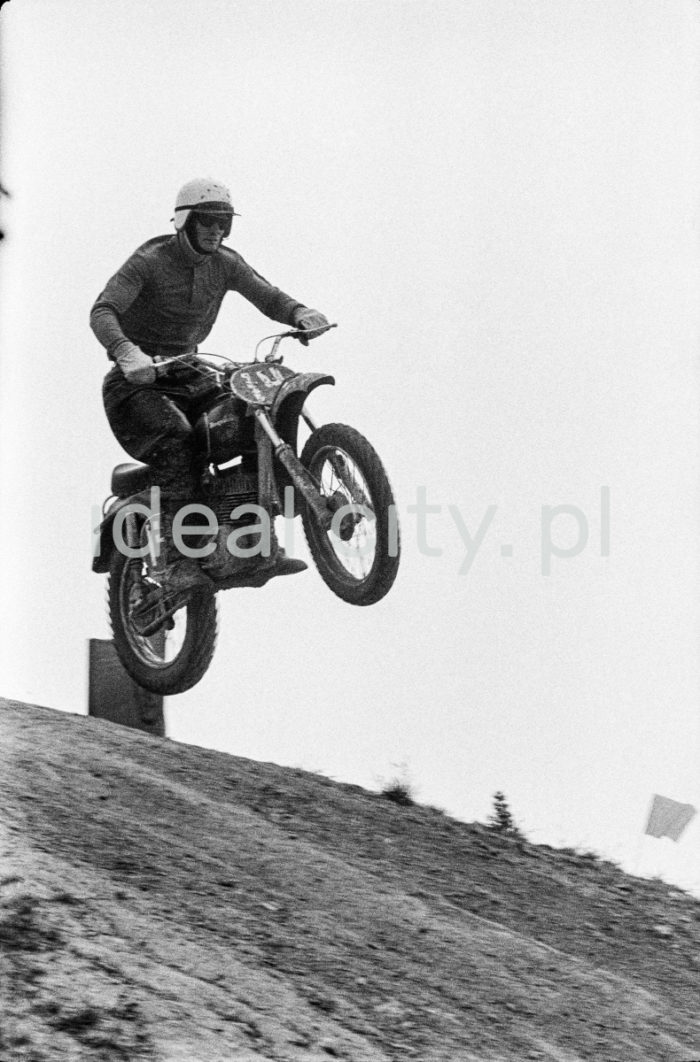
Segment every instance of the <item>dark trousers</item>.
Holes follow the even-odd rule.
[[[104,406],[111,429],[124,450],[135,459],[149,464],[153,472],[153,483],[158,486],[165,501],[179,502],[195,500],[199,492],[199,471],[192,428],[202,411],[221,390],[216,383],[183,366],[176,373],[145,387],[128,382],[116,364],[106,375],[103,385]]]

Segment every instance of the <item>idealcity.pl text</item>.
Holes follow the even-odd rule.
[[[511,558],[516,551],[512,542],[494,543],[494,523],[499,507],[494,504],[488,505],[476,522],[471,515],[468,523],[459,505],[430,503],[426,486],[417,486],[415,502],[405,506],[403,516],[399,507],[391,506],[388,512],[388,552],[397,555],[400,523],[403,540],[412,538],[421,556],[439,558],[445,555],[444,542],[457,537],[463,552],[458,570],[460,576],[468,575],[487,540],[497,546],[502,557]],[[596,515],[597,542],[591,543],[591,525],[584,509],[570,502],[539,505],[539,561],[541,575],[551,576],[555,563],[577,557],[586,550],[595,549],[600,557],[609,557],[611,542],[611,508],[610,487],[601,486]],[[202,560],[214,552],[219,523],[215,513],[206,504],[193,503],[182,506],[174,517],[172,528],[173,544],[185,556]],[[234,508],[230,515],[231,522],[244,521],[240,526],[232,526],[225,545],[233,555],[243,557],[266,556],[270,553],[272,524],[268,512],[259,505],[248,503]],[[130,521],[149,521],[157,530],[160,512],[160,489],[152,486],[148,503],[137,501],[128,502],[117,511],[112,524],[112,535],[115,546],[123,554],[132,558],[144,558],[151,548],[143,539],[138,545],[129,531]],[[374,536],[370,535],[366,544],[343,540],[340,535],[341,522],[348,514],[361,513],[371,528],[375,515],[365,506],[354,503],[342,506],[334,513],[329,533],[334,539],[334,548],[353,556],[361,555],[363,549],[375,550]],[[285,520],[285,548],[293,548],[294,490],[288,486],[285,490],[283,516]],[[92,521],[93,556],[99,556],[101,510],[93,506]],[[259,537],[254,547],[249,544],[255,534]]]

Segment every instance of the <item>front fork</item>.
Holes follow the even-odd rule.
[[[354,486],[347,482],[348,478],[353,479],[352,474],[348,472],[346,460],[344,456],[339,450],[329,455],[329,462],[333,468],[338,478],[350,489]],[[316,425],[303,408],[301,415],[312,433],[316,430]],[[354,497],[355,491],[353,491],[353,501],[366,506],[367,502],[366,496]]]
[[[321,494],[318,485],[301,463],[290,445],[283,440],[276,431],[266,412],[258,407],[254,413],[258,426],[258,431],[262,436],[260,442],[269,440],[269,445],[258,447],[261,455],[260,481],[261,495],[260,504],[267,509],[274,491],[274,479],[271,463],[271,452],[275,455],[284,466],[295,488],[301,495],[324,531],[329,531],[333,518],[333,511]],[[314,430],[313,421],[303,412],[304,421]]]

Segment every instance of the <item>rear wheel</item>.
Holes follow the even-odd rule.
[[[370,605],[382,599],[393,585],[398,569],[400,551],[398,521],[391,487],[379,457],[368,441],[352,427],[340,424],[328,424],[314,431],[303,448],[300,460],[318,484],[334,515],[331,530],[324,530],[308,506],[302,507],[302,522],[311,553],[322,578],[335,594],[353,605]]]
[[[184,605],[170,615],[172,605],[164,596],[160,588],[144,579],[144,561],[127,557],[115,549],[111,559],[108,588],[109,611],[115,648],[124,668],[139,686],[162,695],[178,694],[193,687],[206,672],[214,653],[217,631],[217,610],[215,596],[205,588],[190,592]]]

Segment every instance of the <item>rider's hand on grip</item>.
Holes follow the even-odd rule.
[[[128,381],[133,384],[146,385],[153,383],[156,378],[156,367],[152,358],[146,354],[137,346],[127,340],[119,346],[116,361]]]
[[[312,309],[304,308],[296,311],[295,316],[295,327],[309,331],[309,335],[297,337],[303,345],[308,345],[309,340],[321,334],[329,328],[330,324],[326,317],[318,311]]]

